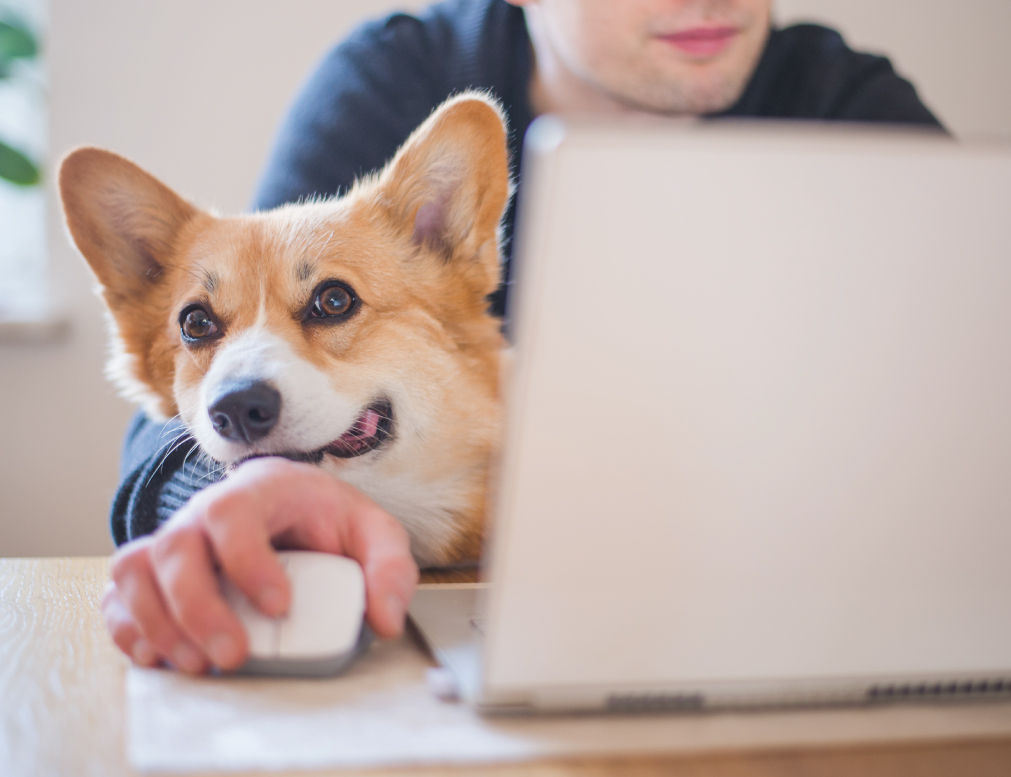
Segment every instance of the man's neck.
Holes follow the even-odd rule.
[[[596,86],[585,81],[571,71],[558,57],[548,39],[548,32],[543,27],[535,9],[526,8],[525,13],[527,29],[531,39],[533,54],[532,73],[527,95],[534,115],[549,113],[613,116],[636,112],[633,108],[617,100]]]
[[[585,84],[570,84],[577,79],[569,75],[543,70],[535,58],[528,94],[530,105],[534,115],[549,113],[613,116],[635,113],[633,109],[614,100],[605,94],[592,89]]]

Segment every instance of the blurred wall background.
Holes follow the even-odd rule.
[[[422,0],[394,3],[387,0],[178,0],[140,3],[135,0],[49,0],[50,27],[46,40],[50,89],[50,171],[64,151],[83,142],[109,147],[133,159],[191,199],[226,212],[244,209],[280,118],[299,83],[326,48],[359,21],[393,7],[418,8]],[[107,509],[116,483],[120,440],[132,409],[104,381],[105,339],[101,309],[82,261],[68,248],[50,176],[49,250],[55,303],[69,321],[68,335],[58,342],[0,342],[0,556],[105,554],[112,549],[107,526]],[[855,46],[890,54],[899,71],[913,79],[927,103],[959,136],[1011,136],[1011,55],[1003,40],[1011,26],[1011,4],[1006,0],[845,0],[777,0],[777,15],[782,24],[798,19],[826,21],[841,29]]]

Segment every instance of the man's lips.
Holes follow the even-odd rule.
[[[737,28],[729,26],[718,26],[716,27],[701,27],[688,29],[669,34],[659,35],[660,39],[692,57],[703,58],[714,56],[724,51],[738,34]]]

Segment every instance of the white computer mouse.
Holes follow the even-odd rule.
[[[356,561],[332,554],[306,551],[279,551],[278,555],[291,583],[291,605],[286,616],[273,618],[261,613],[231,581],[222,578],[223,595],[243,623],[249,637],[250,651],[248,659],[239,669],[239,673],[290,676],[321,676],[338,674],[368,647],[372,633],[365,623],[365,584],[362,569]]]

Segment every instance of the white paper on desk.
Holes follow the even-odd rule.
[[[681,752],[1011,734],[1011,705],[978,704],[756,713],[689,714],[656,716],[484,718],[462,704],[441,702],[429,693],[425,679],[429,661],[407,637],[397,642],[378,643],[342,677],[320,680],[248,678],[194,678],[168,671],[131,668],[127,681],[129,761],[137,770],[169,772],[268,769],[297,769],[519,761],[552,757]]]

